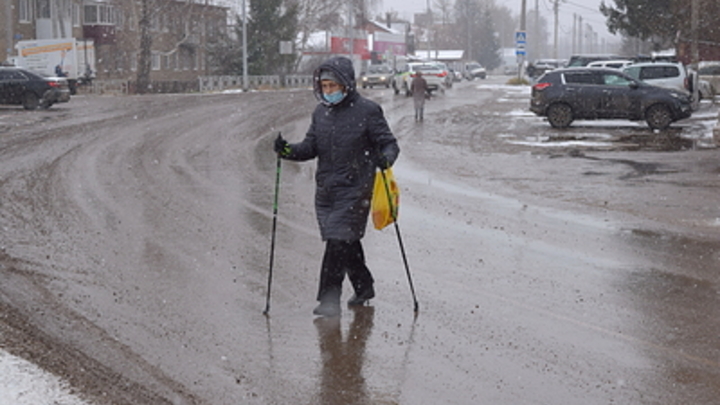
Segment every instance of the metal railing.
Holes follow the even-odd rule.
[[[214,92],[229,90],[243,90],[243,76],[201,76],[195,81],[155,81],[151,83],[150,93]],[[269,75],[267,76],[248,76],[248,89],[258,89],[305,88],[312,88],[312,75]],[[83,93],[102,94],[135,94],[135,85],[134,81],[116,79],[110,80],[96,80],[89,84],[78,89]]]
[[[312,75],[287,75],[283,76],[275,75],[267,76],[248,76],[248,89],[267,89],[290,88],[312,88]],[[199,88],[201,92],[206,92],[219,91],[243,88],[243,76],[199,76]]]

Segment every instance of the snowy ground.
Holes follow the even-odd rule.
[[[83,400],[78,396],[74,394],[72,389],[67,383],[56,376],[23,359],[12,355],[1,349],[0,350],[0,405],[89,405],[90,403]]]

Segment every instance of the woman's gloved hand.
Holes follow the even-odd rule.
[[[289,155],[291,151],[289,143],[283,138],[281,134],[278,134],[278,135],[274,143],[274,151],[279,154],[279,155],[284,157]]]

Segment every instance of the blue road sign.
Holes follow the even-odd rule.
[[[526,54],[525,46],[526,44],[527,35],[525,31],[516,31],[515,35],[516,49],[516,55],[519,56],[525,56]]]

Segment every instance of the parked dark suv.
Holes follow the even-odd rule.
[[[69,101],[70,97],[70,92],[67,80],[63,78],[45,77],[27,70],[15,67],[0,67],[0,104],[9,104],[22,105],[25,109],[33,110],[39,107],[48,108],[56,103]]]
[[[692,112],[690,95],[682,92],[650,85],[634,79],[615,69],[603,68],[568,68],[549,72],[542,76],[532,88],[530,110],[539,116],[545,116],[554,128],[566,128],[576,119],[614,119],[645,120],[652,129],[666,129],[671,123],[691,116]]]

